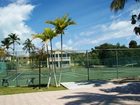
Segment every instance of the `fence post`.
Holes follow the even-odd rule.
[[[116,62],[117,74],[117,80],[118,78],[118,52],[116,48]]]
[[[39,58],[39,90],[41,86],[41,62]]]
[[[87,64],[86,62],[87,69],[88,81],[90,80],[89,73],[89,60],[88,55],[88,51],[86,49],[86,58]]]

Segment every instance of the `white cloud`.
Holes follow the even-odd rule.
[[[130,22],[128,21],[117,21],[113,22],[109,27],[110,32],[111,31],[116,30],[120,30],[124,29],[128,27],[130,27]]]
[[[94,30],[92,31],[82,32],[81,31],[80,36],[90,36],[94,34],[95,33]]]
[[[90,28],[92,29],[85,32],[81,32],[84,33],[91,33],[95,31],[93,30],[96,30],[96,34],[95,32],[92,36],[86,36],[86,38],[84,37],[78,38],[81,39],[74,42],[76,42],[75,45],[76,46],[80,47],[79,46],[79,45],[82,46],[92,45],[93,46],[107,42],[112,40],[116,39],[120,40],[119,39],[123,38],[127,40],[128,36],[129,38],[133,36],[134,36],[133,30],[134,26],[132,26],[130,21],[120,21],[116,20],[118,21],[114,21],[111,23],[104,24],[98,25],[93,28]]]
[[[92,40],[91,43],[94,44],[98,44],[106,41],[115,39],[124,38],[131,37],[133,34],[134,36],[133,31],[133,27],[130,23],[130,21],[115,21],[117,22],[113,22],[112,24],[105,26],[109,28],[101,34],[100,37],[96,38],[96,40]]]
[[[68,43],[63,43],[63,50],[74,50],[74,46],[72,45],[74,45],[72,40],[71,39],[66,42]],[[56,42],[54,48],[57,49],[61,49],[61,42]]]
[[[31,0],[2,0],[4,1],[8,1],[12,3],[16,3],[21,4],[29,2]]]
[[[25,40],[25,39],[30,37],[33,32],[34,34],[34,31],[27,25],[25,21],[29,19],[31,13],[34,8],[34,6],[30,4],[19,4],[25,2],[25,0],[18,0],[14,3],[12,3],[4,7],[0,7],[0,36],[1,34],[0,40],[3,40],[4,37],[8,37],[6,36],[11,33],[15,33],[19,35],[20,39]]]

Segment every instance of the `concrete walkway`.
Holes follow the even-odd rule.
[[[135,94],[131,93],[131,95],[129,92],[124,94],[123,92],[117,90],[118,88],[118,86],[122,87],[124,89],[126,88],[127,84],[119,85],[116,85],[111,83],[107,83],[99,86],[86,88],[76,89],[71,90],[67,90],[48,92],[41,92],[24,94],[8,95],[6,95],[0,96],[0,105],[140,105],[140,94]],[[115,93],[113,89],[116,89],[117,91]]]

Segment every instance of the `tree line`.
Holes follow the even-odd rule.
[[[121,66],[129,65],[140,66],[140,47],[135,40],[131,40],[129,43],[128,48],[126,45],[122,45],[118,43],[114,45],[115,44],[105,43],[98,46],[95,46],[95,48],[91,48],[91,51],[79,52],[74,52],[70,54],[71,56],[72,63],[76,66],[93,67],[99,65],[103,65],[109,67],[115,67],[120,65]]]
[[[139,46],[135,40],[131,40],[129,43],[128,47],[124,45],[121,45],[118,43],[115,45],[107,43],[105,43],[101,45],[95,47],[94,49],[92,48],[90,53],[89,54],[89,58],[91,59],[90,61],[90,65],[100,65],[98,64],[102,65],[111,66],[119,65],[134,64],[137,66],[139,66],[140,64],[140,52],[139,54],[140,48],[140,44]]]

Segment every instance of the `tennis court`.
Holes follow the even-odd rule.
[[[131,68],[133,67],[115,68],[106,68],[108,67],[100,68],[93,68],[75,67],[71,67],[67,68],[63,68],[62,71],[62,78],[61,82],[72,82],[79,81],[96,80],[109,80],[117,78],[135,77],[139,77],[140,72],[140,68],[136,67]],[[1,83],[0,83],[2,86],[3,79],[9,80],[8,81],[8,85],[11,86],[28,86],[32,79],[32,84],[37,85],[39,82],[39,71],[36,67],[36,69],[30,70],[14,70],[7,73],[6,71],[1,72],[0,75]],[[53,72],[48,70],[47,68],[42,68],[41,71],[41,84],[47,84],[49,76],[50,71],[51,73],[51,78],[52,76],[51,84],[54,85],[54,79]],[[60,69],[56,69],[56,74],[57,80],[58,80],[60,72]]]
[[[96,50],[96,51],[92,53],[87,51],[65,51],[63,55],[62,64],[62,69],[60,66],[60,54],[56,51],[53,56],[55,58],[54,62],[48,61],[48,59],[44,57],[44,60],[40,61],[41,63],[41,72],[39,72],[39,60],[34,56],[30,57],[19,56],[15,57],[15,60],[1,62],[0,75],[0,86],[2,86],[5,82],[5,85],[12,86],[26,86],[31,84],[38,85],[40,80],[41,85],[42,84],[47,84],[49,79],[49,76],[51,76],[51,84],[53,85],[55,84],[54,79],[54,72],[56,75],[57,83],[59,80],[60,73],[62,74],[61,81],[62,82],[73,82],[77,81],[98,80],[110,80],[118,78],[128,78],[126,77],[133,78],[140,78],[140,62],[139,49],[131,50],[133,49],[119,49],[121,50],[115,49],[108,49],[104,50]],[[48,68],[52,68],[53,66],[54,64],[54,70]],[[22,53],[23,52],[16,52],[19,53],[18,55]],[[96,54],[96,58],[94,57]],[[41,79],[38,78],[40,77]]]

